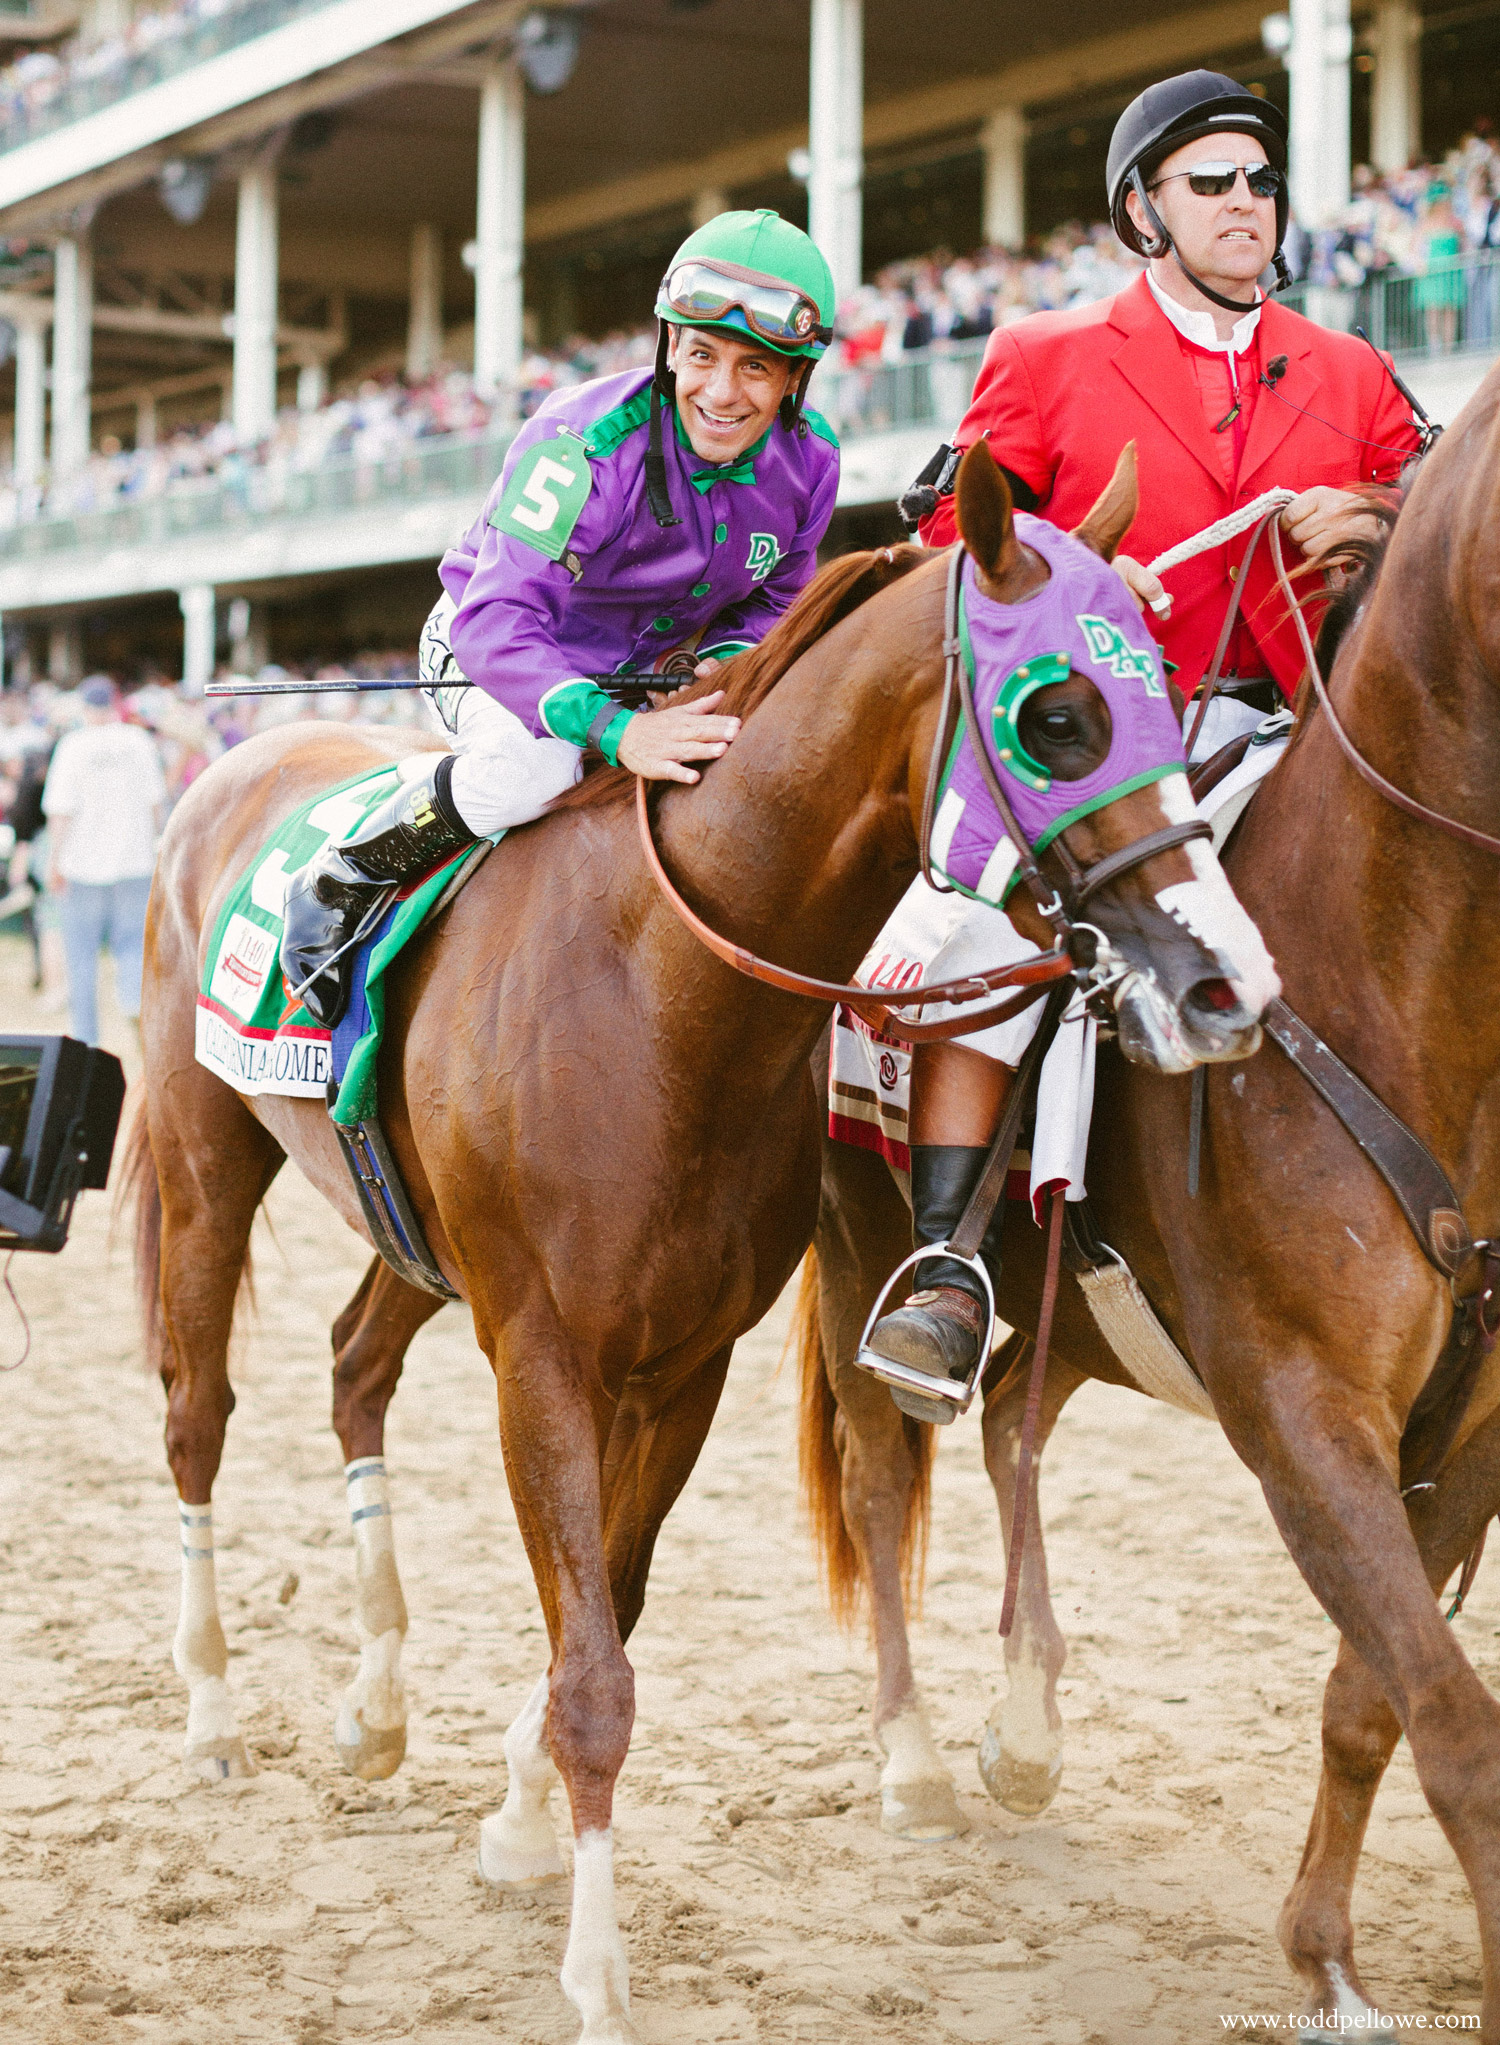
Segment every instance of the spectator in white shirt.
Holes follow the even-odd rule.
[[[115,685],[105,676],[92,676],[79,687],[84,723],[58,741],[43,792],[43,808],[50,825],[49,888],[56,894],[67,963],[71,1033],[88,1044],[98,1043],[97,972],[99,951],[107,941],[114,957],[117,1001],[127,1019],[139,1018],[145,913],[166,792],[157,748],[146,731],[121,721]]]

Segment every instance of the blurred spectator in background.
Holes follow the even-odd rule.
[[[72,1035],[90,1044],[98,1043],[97,976],[99,952],[107,941],[114,958],[117,1003],[133,1023],[139,1019],[144,925],[154,857],[167,794],[156,745],[145,729],[121,720],[116,685],[106,676],[92,676],[81,684],[77,694],[84,722],[59,740],[46,780],[41,803],[51,831],[48,884],[56,897],[66,959]]]
[[[1456,343],[1459,311],[1467,294],[1460,258],[1464,241],[1448,184],[1438,179],[1429,188],[1421,241],[1422,271],[1416,286],[1416,303],[1423,312],[1429,350],[1438,354],[1451,352]]]

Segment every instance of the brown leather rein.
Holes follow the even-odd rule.
[[[1019,1014],[1076,969],[1071,947],[1077,913],[1089,897],[1154,855],[1213,834],[1201,819],[1166,826],[1084,868],[1059,836],[1052,845],[1066,875],[1061,890],[1048,883],[982,742],[972,680],[963,657],[958,623],[964,548],[961,541],[951,551],[945,593],[943,694],[924,790],[919,846],[921,874],[937,892],[955,892],[934,880],[929,853],[937,795],[957,717],[962,716],[989,795],[1017,855],[1017,873],[1055,933],[1057,948],[1050,954],[951,981],[924,985],[894,1001],[881,999],[879,989],[826,981],[781,967],[724,938],[692,910],[666,872],[652,833],[646,781],[638,778],[636,808],[640,840],[651,874],[671,907],[695,937],[728,966],[765,984],[819,1001],[842,1001],[875,1029],[906,1043],[942,1041],[972,1033]],[[989,1007],[940,1022],[910,1021],[896,1011],[944,1003],[970,1005],[1003,987],[1021,990]]]

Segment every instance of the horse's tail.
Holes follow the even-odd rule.
[[[842,1458],[838,1436],[839,1415],[826,1364],[819,1309],[820,1273],[816,1250],[810,1248],[805,1259],[791,1330],[800,1370],[799,1474],[832,1615],[842,1626],[852,1624],[865,1588],[859,1553],[847,1527],[842,1498]],[[932,1429],[906,1416],[904,1426],[913,1472],[899,1548],[903,1593],[908,1609],[918,1607],[925,1573],[931,1502]]]
[[[167,1344],[161,1297],[162,1200],[158,1172],[149,1136],[144,1085],[140,1087],[134,1102],[114,1194],[114,1217],[117,1224],[129,1210],[132,1216],[135,1278],[147,1367],[159,1371],[166,1359]]]
[[[163,1207],[157,1163],[150,1142],[144,1082],[136,1092],[113,1195],[113,1222],[117,1228],[129,1213],[132,1223],[135,1277],[146,1368],[160,1373],[169,1359],[169,1343],[161,1295],[162,1231]],[[247,1239],[241,1269],[236,1308],[253,1307],[254,1289],[251,1247]]]

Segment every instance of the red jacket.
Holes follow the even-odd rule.
[[[1231,490],[1180,338],[1141,277],[1113,298],[1064,312],[1035,314],[992,334],[956,444],[963,449],[988,432],[992,453],[1036,493],[1038,512],[1065,530],[1077,525],[1106,485],[1123,445],[1137,441],[1141,509],[1124,545],[1143,563],[1269,489],[1393,481],[1420,441],[1408,407],[1363,340],[1318,326],[1274,301],[1265,302],[1256,336],[1261,366],[1285,354],[1289,365],[1272,392],[1258,386],[1236,484]],[[1163,579],[1175,602],[1166,624],[1146,613],[1189,696],[1209,665],[1247,535],[1171,569]],[[1301,678],[1303,659],[1262,543],[1251,569],[1242,609],[1266,667],[1289,696]],[[955,535],[953,499],[945,497],[921,531],[928,546],[945,546]],[[1296,548],[1284,541],[1289,568],[1298,559]]]

